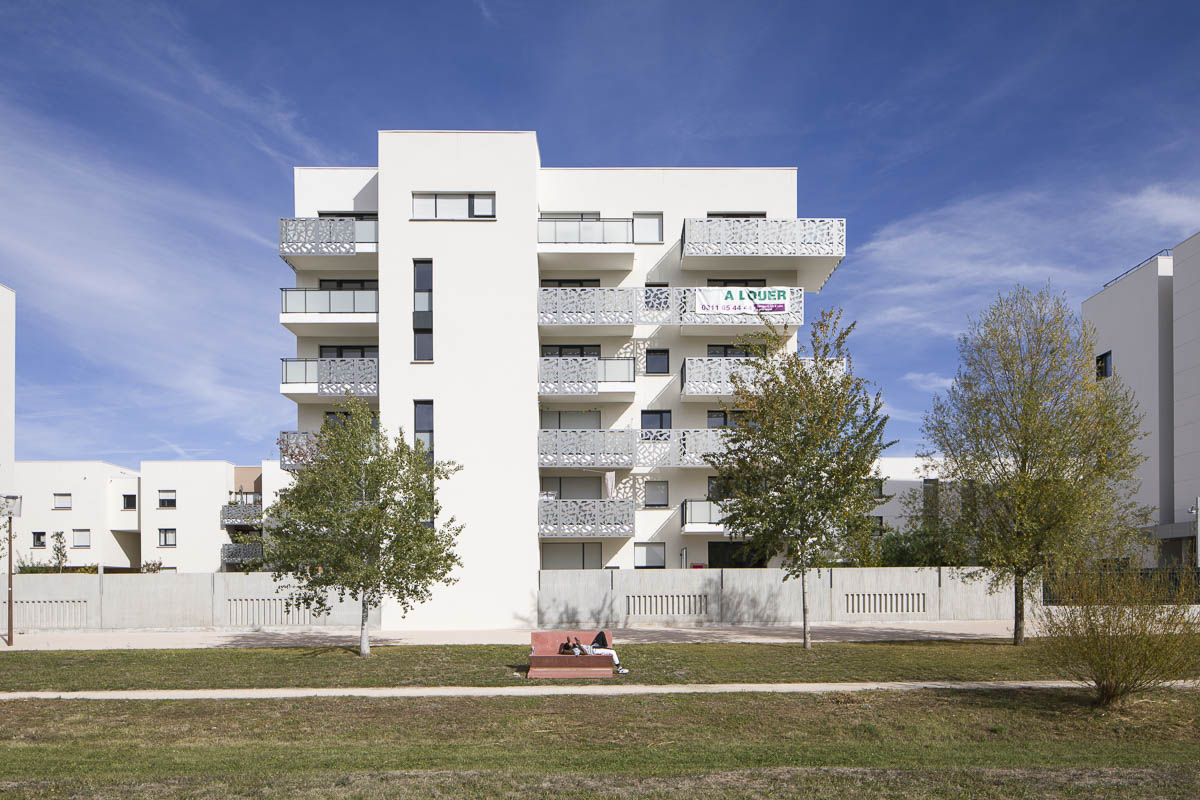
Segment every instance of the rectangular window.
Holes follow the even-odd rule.
[[[600,411],[596,409],[582,410],[543,410],[540,415],[540,424],[542,429],[549,430],[599,430],[601,426],[601,420]]]
[[[708,212],[707,217],[711,219],[716,218],[732,218],[736,219],[749,218],[765,218],[767,213],[756,211],[736,211],[734,212]]]
[[[635,542],[635,568],[642,569],[665,569],[665,542]]]
[[[650,508],[657,508],[668,507],[669,503],[669,490],[668,481],[655,480],[651,481],[649,480],[645,482],[645,507]]]
[[[877,537],[883,537],[885,529],[884,518],[883,516],[871,516],[871,535]]]
[[[663,215],[659,213],[634,213],[633,218],[633,243],[661,243],[663,239]]]
[[[646,282],[645,287],[646,290],[643,295],[643,301],[644,307],[650,310],[666,310],[670,308],[670,297],[669,284],[665,282]]]
[[[727,279],[719,278],[711,278],[707,280],[707,287],[765,287],[766,283],[765,279],[756,279],[734,278]]]
[[[72,547],[77,548],[89,548],[91,543],[90,538],[90,529],[74,529],[72,532]]]
[[[596,288],[600,287],[600,279],[548,279],[541,279],[540,284],[541,288]]]
[[[495,219],[495,193],[487,193],[413,193],[412,215],[414,219]]]
[[[598,542],[541,542],[541,569],[547,570],[556,569],[603,569],[602,544]]]
[[[432,260],[415,260],[414,265],[414,298],[413,313],[414,361],[433,361]]]
[[[880,499],[884,497],[884,479],[871,479],[873,494],[873,498]]]
[[[671,427],[671,410],[642,410],[641,415],[641,441],[669,441],[669,431]]]
[[[706,418],[707,428],[722,428],[732,426],[746,412],[739,410],[726,411],[724,410],[708,410]]]
[[[600,345],[541,345],[541,357],[600,357]]]
[[[159,547],[175,547],[177,538],[176,535],[176,529],[164,528],[160,528],[158,531]]]
[[[374,279],[319,279],[319,288],[331,290],[378,290],[378,280]]]
[[[137,496],[134,494],[123,494],[123,510],[136,510],[137,506]]]
[[[176,490],[160,490],[158,493],[158,507],[161,509],[173,509],[177,507],[176,500]]]
[[[433,432],[434,428],[433,401],[429,400],[414,401],[414,428],[415,440],[423,444],[432,460],[434,444]]]
[[[708,344],[706,356],[711,357],[728,358],[743,357],[747,357],[747,353],[744,347],[732,344]]]
[[[646,352],[646,374],[650,375],[661,374],[669,374],[669,349],[648,349]]]
[[[596,500],[603,499],[603,484],[600,476],[583,476],[579,477],[541,477],[540,482],[540,489],[542,493],[552,494],[556,499],[567,500]]]
[[[1098,380],[1110,377],[1112,376],[1112,354],[1110,350],[1096,357],[1096,375]]]
[[[319,358],[378,358],[378,345],[319,345]]]
[[[46,532],[36,532],[32,532],[32,548],[42,549],[46,547]]]
[[[70,510],[72,507],[72,495],[69,493],[55,493],[53,496],[53,509],[58,510]]]

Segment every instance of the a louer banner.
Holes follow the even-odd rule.
[[[720,314],[736,314],[740,313],[753,314],[761,312],[791,312],[789,288],[783,287],[709,287],[696,289],[695,311],[699,313]]]

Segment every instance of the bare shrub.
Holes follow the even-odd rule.
[[[1195,569],[1145,570],[1092,566],[1052,576],[1045,581],[1047,602],[1036,613],[1040,633],[1047,640],[1039,652],[1052,665],[1093,688],[1098,706],[1118,704],[1135,694],[1176,679],[1195,678],[1200,670],[1200,607],[1193,605],[1198,600]]]

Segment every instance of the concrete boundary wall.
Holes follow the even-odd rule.
[[[572,624],[598,626],[742,624],[753,625],[788,625],[802,622],[802,593],[799,579],[785,580],[781,569],[709,569],[699,570],[546,570],[539,572],[538,625],[545,626]],[[979,571],[975,568],[836,568],[811,571],[807,586],[810,622],[900,622],[1013,619],[1012,589],[990,594],[986,578],[967,580],[965,573]]]
[[[77,629],[214,628],[359,626],[361,617],[360,605],[348,600],[342,604],[334,597],[331,614],[319,617],[305,610],[289,610],[285,608],[286,584],[276,584],[268,573],[160,573],[156,574],[19,574],[14,577],[14,602],[15,624],[18,631]],[[380,628],[380,608],[371,610],[369,627]],[[0,600],[0,620],[7,615],[7,603]]]

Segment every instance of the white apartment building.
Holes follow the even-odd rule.
[[[795,168],[543,168],[533,132],[380,131],[377,167],[296,168],[294,218],[280,220],[280,255],[294,272],[294,286],[283,290],[280,323],[297,336],[295,357],[283,360],[281,392],[297,402],[297,437],[316,431],[341,394],[349,390],[378,406],[383,427],[429,443],[438,457],[464,466],[440,493],[445,511],[465,523],[456,582],[402,620],[384,606],[384,628],[505,627],[532,623],[540,568],[683,568],[731,564],[736,548],[716,522],[703,455],[721,436],[730,375],[741,363],[736,338],[761,324],[754,303],[791,332],[786,347],[794,350],[807,294],[820,291],[845,254],[845,220],[798,218]]]
[[[1108,283],[1100,292],[1083,302],[1082,315],[1097,330],[1096,361],[1098,380],[1116,374],[1134,391],[1144,418],[1140,447],[1146,459],[1138,472],[1142,482],[1136,500],[1155,509],[1153,533],[1159,544],[1157,553],[1147,555],[1147,561],[1198,563],[1195,507],[1200,500],[1200,234],[1196,234],[1170,250],[1161,251]]]
[[[12,493],[22,496],[22,514],[14,520],[14,555],[18,563],[46,564],[53,563],[55,534],[60,532],[67,549],[66,567],[94,567],[110,572],[139,571],[146,562],[161,562],[162,571],[209,572],[238,569],[243,560],[254,560],[262,548],[233,542],[236,532],[261,533],[261,467],[238,467],[227,461],[201,461],[142,461],[138,471],[98,461],[17,461]]]
[[[10,494],[14,475],[15,445],[15,292],[6,286],[0,285],[0,495]]]

